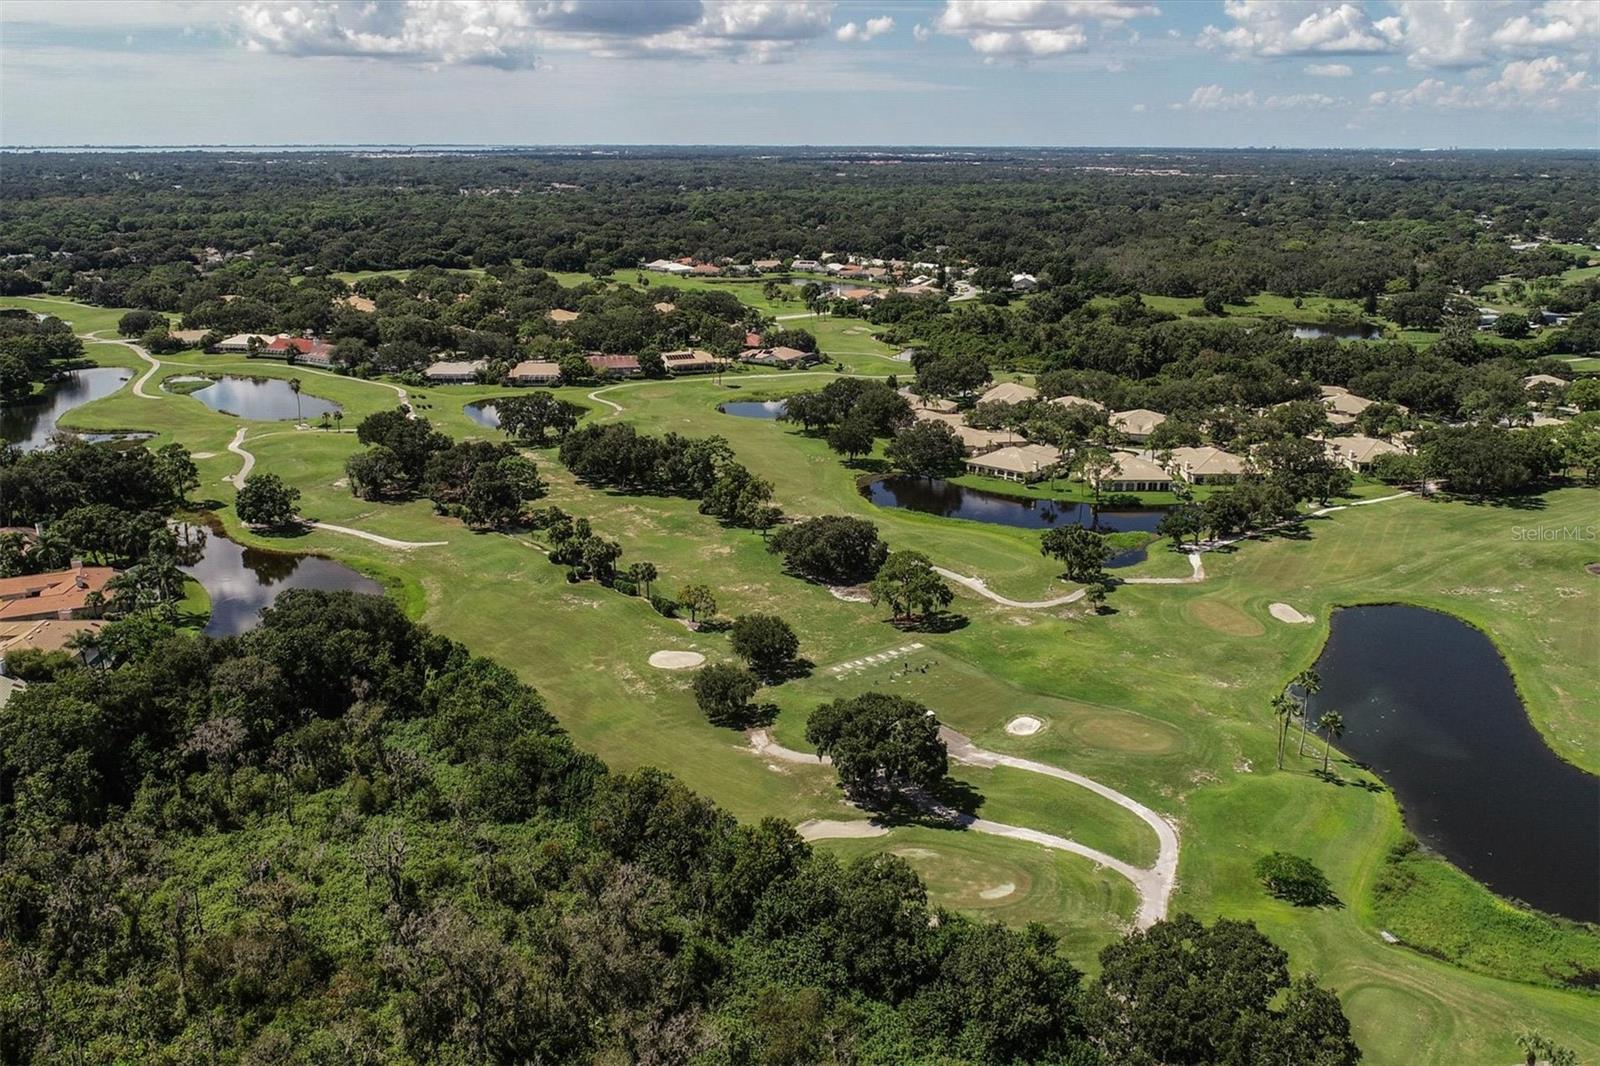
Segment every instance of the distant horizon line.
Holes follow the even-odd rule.
[[[101,152],[127,151],[238,150],[298,149],[303,150],[369,150],[373,149],[467,151],[691,149],[750,150],[838,150],[902,152],[1097,151],[1323,152],[1395,152],[1432,153],[1466,152],[1577,153],[1600,154],[1600,146],[1511,146],[1455,145],[1436,147],[1413,145],[1322,146],[1181,144],[929,144],[849,143],[643,142],[419,142],[381,141],[358,142],[245,142],[0,144],[0,152],[91,150]]]

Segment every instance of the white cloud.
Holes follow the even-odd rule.
[[[1313,0],[1225,0],[1224,12],[1235,25],[1225,30],[1208,24],[1196,39],[1201,47],[1242,56],[1273,57],[1307,55],[1373,54],[1394,50],[1400,30],[1394,18],[1373,22],[1362,7],[1354,3],[1320,3]]]
[[[1085,50],[1088,38],[1080,26],[1069,26],[1058,29],[1034,29],[1010,32],[992,31],[977,34],[967,39],[974,50],[987,57],[1043,57]]]
[[[1337,63],[1329,64],[1308,64],[1304,69],[1305,73],[1311,76],[1333,78],[1344,78],[1351,77],[1354,72],[1352,67],[1347,64]]]
[[[922,45],[932,38],[933,32],[928,26],[918,23],[913,28],[913,36],[916,42]]]
[[[835,38],[842,42],[861,42],[870,41],[891,31],[894,26],[894,19],[888,15],[866,20],[865,25],[858,25],[855,21],[848,22],[835,31]]]
[[[486,65],[509,69],[533,67],[539,50],[575,50],[603,57],[733,55],[765,60],[827,33],[835,4],[830,0],[528,0],[394,0],[385,4],[363,0],[296,0],[286,3],[253,2],[237,8],[239,28],[247,46],[254,50],[306,56],[362,56],[437,65]]]
[[[1214,84],[1195,88],[1187,101],[1169,104],[1171,110],[1209,112],[1265,109],[1272,110],[1314,109],[1331,107],[1347,104],[1346,100],[1319,93],[1258,95],[1254,89],[1230,93],[1220,85]]]
[[[1369,97],[1369,104],[1381,107],[1457,109],[1519,109],[1532,107],[1549,111],[1576,102],[1592,107],[1594,85],[1586,71],[1572,69],[1564,59],[1554,55],[1530,60],[1513,60],[1505,63],[1496,79],[1477,86],[1453,85],[1432,76],[1407,89],[1372,92]]]
[[[1092,22],[1104,27],[1117,27],[1131,20],[1159,15],[1159,6],[1139,0],[946,0],[945,6],[933,22],[938,33],[965,39],[973,50],[990,59],[1005,57],[1021,59],[1038,58],[1083,51],[1089,46],[1089,36],[1084,23]]]
[[[1136,113],[1145,113],[1148,109],[1147,105],[1143,103],[1137,103],[1132,106],[1132,111]]]
[[[1536,7],[1532,14],[1518,15],[1506,21],[1494,32],[1491,39],[1495,44],[1510,48],[1572,47],[1593,49],[1600,38],[1600,5],[1590,0],[1548,0]]]
[[[247,45],[252,49],[303,56],[321,55],[364,56],[446,64],[482,64],[510,69],[534,66],[536,42],[532,8],[521,4],[424,4],[413,1],[405,4],[366,4],[329,2],[245,4],[237,10]]]

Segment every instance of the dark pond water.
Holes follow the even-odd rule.
[[[476,403],[466,405],[463,409],[465,414],[474,422],[487,428],[498,429],[500,425],[500,420],[497,409],[492,403]]]
[[[1120,552],[1109,559],[1105,564],[1105,569],[1117,569],[1129,567],[1145,561],[1148,557],[1147,548],[1141,547]]]
[[[73,371],[62,381],[53,385],[41,395],[39,402],[17,405],[7,405],[0,409],[0,435],[6,442],[18,444],[26,452],[46,445],[56,430],[59,419],[67,412],[79,406],[115,393],[132,377],[132,370],[115,367],[99,367]],[[88,439],[111,439],[115,434],[93,434]]]
[[[1167,510],[1160,508],[1127,510],[1095,509],[1088,503],[1042,500],[1013,496],[965,486],[938,479],[926,479],[903,475],[891,475],[871,482],[862,487],[862,494],[879,506],[909,509],[942,516],[1030,529],[1042,529],[1065,524],[1077,524],[1107,532],[1153,532]]]
[[[318,419],[323,413],[331,414],[340,409],[338,404],[304,391],[297,396],[289,386],[287,379],[267,378],[252,378],[229,375],[218,379],[212,384],[187,393],[215,411],[253,420]]]
[[[1419,839],[1501,895],[1574,919],[1600,922],[1600,780],[1557,758],[1530,722],[1509,673],[1489,639],[1473,627],[1444,614],[1404,605],[1346,608],[1333,614],[1329,639],[1318,662],[1323,690],[1311,700],[1312,711],[1338,709],[1346,722],[1340,748],[1378,773],[1399,799],[1408,827]]]
[[[760,402],[756,401],[741,401],[718,404],[718,411],[725,414],[741,417],[770,420],[777,420],[786,411],[786,400]]]
[[[203,554],[196,564],[182,568],[204,586],[211,600],[211,617],[203,632],[210,637],[241,634],[257,625],[261,611],[286,590],[303,588],[330,591],[342,590],[383,595],[383,586],[347,567],[322,557],[286,554],[245,547],[213,532],[207,532]]]
[[[1343,340],[1372,339],[1381,335],[1382,331],[1380,327],[1366,323],[1348,324],[1323,324],[1291,323],[1291,334],[1298,339],[1312,339],[1327,337]]]

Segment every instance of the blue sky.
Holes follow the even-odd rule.
[[[339,143],[572,143],[1600,147],[1600,0],[908,0],[882,3],[738,0],[418,0],[266,3],[8,0],[0,10],[0,143],[25,144]]]

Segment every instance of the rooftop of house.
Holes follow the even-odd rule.
[[[1248,462],[1242,457],[1215,447],[1179,447],[1170,449],[1173,464],[1191,474],[1206,475],[1236,475],[1246,473]]]
[[[118,574],[112,567],[90,566],[77,566],[66,570],[0,579],[0,621],[60,616],[84,608],[91,593],[103,591],[110,580]]]
[[[1116,412],[1110,416],[1111,424],[1130,434],[1147,435],[1167,420],[1167,415],[1148,409],[1137,408]]]
[[[1113,451],[1112,457],[1116,464],[1117,469],[1106,477],[1106,481],[1171,481],[1171,474],[1154,460],[1129,451]]]
[[[978,402],[1021,403],[1035,398],[1039,395],[1037,389],[1017,382],[1005,382],[995,385],[981,395]]]
[[[1559,388],[1565,387],[1570,383],[1566,380],[1552,375],[1539,373],[1527,376],[1521,379],[1524,388],[1530,389],[1540,386],[1547,386]]]
[[[1048,402],[1053,405],[1064,407],[1068,407],[1076,405],[1089,407],[1095,410],[1102,411],[1106,410],[1105,405],[1094,400],[1071,394],[1051,398]]]
[[[558,364],[550,361],[530,360],[518,362],[511,370],[508,376],[514,378],[524,377],[535,378],[554,378],[559,376],[560,369]]]
[[[1061,454],[1059,449],[1039,444],[1005,446],[969,460],[969,464],[1019,474],[1035,473],[1060,461]]]
[[[426,376],[441,376],[450,377],[471,376],[475,374],[486,366],[486,362],[482,360],[473,361],[442,361],[431,364],[425,371]]]
[[[585,360],[594,368],[625,369],[635,369],[639,367],[639,359],[634,355],[616,354],[589,353],[584,356]]]
[[[96,620],[29,619],[12,621],[0,621],[0,658],[14,651],[31,650],[46,652],[63,650],[80,633],[97,633],[104,623]]]
[[[1349,457],[1358,463],[1367,463],[1383,454],[1404,454],[1405,449],[1388,440],[1361,435],[1351,435],[1327,439],[1326,446],[1329,451]]]

